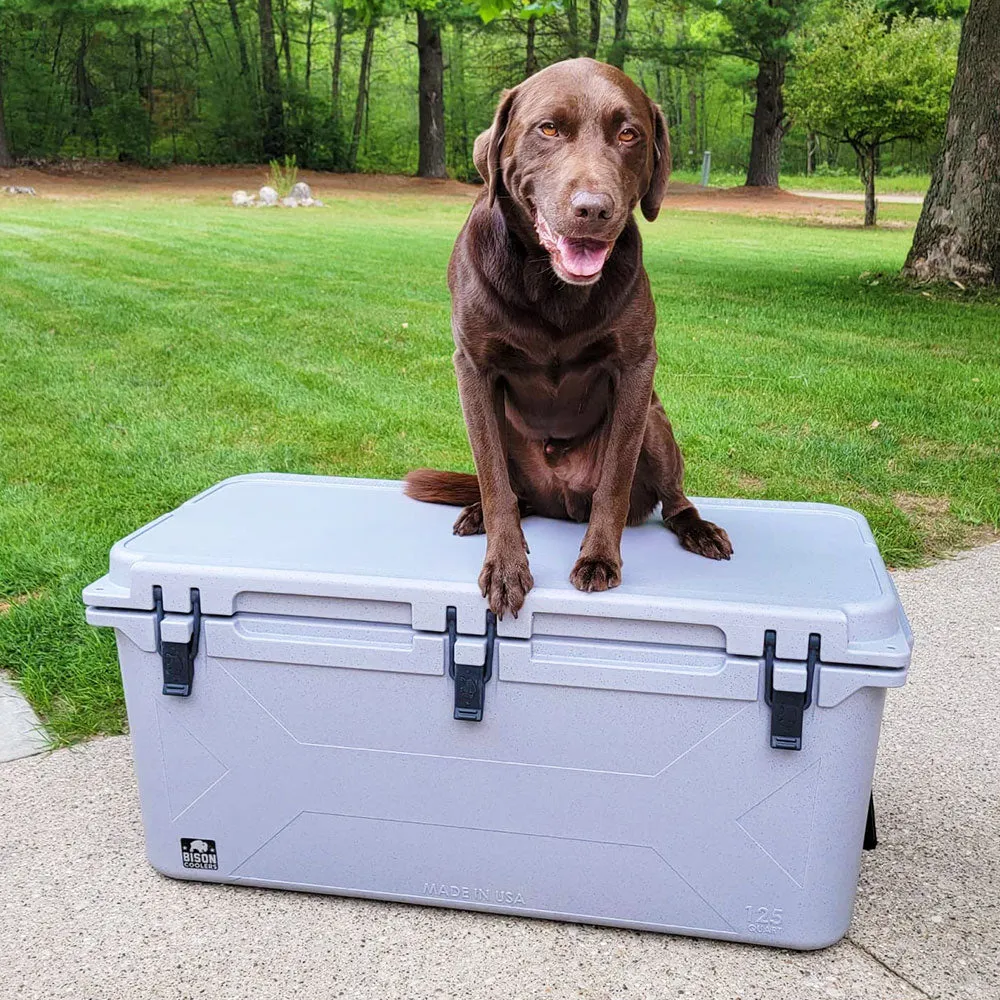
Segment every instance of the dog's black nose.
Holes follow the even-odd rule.
[[[594,221],[601,220],[605,221],[612,218],[614,211],[614,200],[609,194],[581,190],[576,192],[571,199],[571,204],[576,218]]]

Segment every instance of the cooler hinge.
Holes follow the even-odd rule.
[[[820,657],[820,634],[810,634],[805,669],[805,686],[803,691],[775,689],[774,684],[776,640],[776,630],[767,630],[764,637],[765,701],[771,708],[770,747],[776,749],[801,750],[804,712],[811,705],[814,676]]]
[[[191,693],[195,659],[197,655],[201,625],[200,593],[198,589],[192,587],[190,594],[192,620],[190,637],[185,641],[173,641],[162,637],[164,621],[162,590],[161,586],[153,586],[155,617],[155,628],[156,649],[161,658],[163,679],[162,695],[188,697]]]
[[[446,613],[447,639],[447,655],[449,676],[454,679],[454,719],[466,721],[482,721],[485,699],[485,688],[492,675],[492,665],[496,632],[496,616],[491,610],[486,613],[486,640],[477,640],[482,652],[483,663],[456,662],[456,647],[460,638],[457,632],[457,612],[455,607],[448,606]],[[477,646],[476,640],[469,640],[469,646]],[[462,655],[459,659],[480,658]]]

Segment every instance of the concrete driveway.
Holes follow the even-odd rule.
[[[896,575],[918,641],[909,685],[889,693],[876,780],[881,845],[864,858],[858,904],[848,939],[820,953],[796,953],[649,934],[367,901],[170,881],[154,873],[145,862],[127,738],[109,739],[0,766],[0,997],[95,1000],[154,998],[377,998],[381,1000],[436,998],[637,998],[909,1000],[922,997],[1000,999],[1000,543],[930,568]]]

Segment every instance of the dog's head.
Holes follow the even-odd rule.
[[[475,140],[474,160],[488,187],[489,203],[506,196],[549,255],[554,272],[562,281],[583,286],[597,281],[617,239],[638,203],[650,222],[657,216],[670,172],[669,134],[661,110],[619,69],[585,58],[556,63],[503,94],[492,126]]]

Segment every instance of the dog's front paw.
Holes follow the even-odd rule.
[[[695,513],[685,511],[668,522],[668,527],[675,532],[682,547],[691,552],[715,560],[729,560],[733,553],[733,547],[726,531],[713,523],[705,520]]]
[[[598,557],[581,556],[574,566],[569,578],[571,583],[579,590],[587,592],[604,591],[618,586],[621,582],[621,561]]]
[[[485,527],[481,502],[476,502],[467,506],[463,509],[453,525],[453,534],[460,536],[467,536],[485,533]]]
[[[506,553],[502,552],[491,553],[489,549],[478,581],[482,595],[487,601],[490,608],[500,620],[508,611],[516,618],[525,601],[525,597],[534,584],[526,556],[523,552]]]

